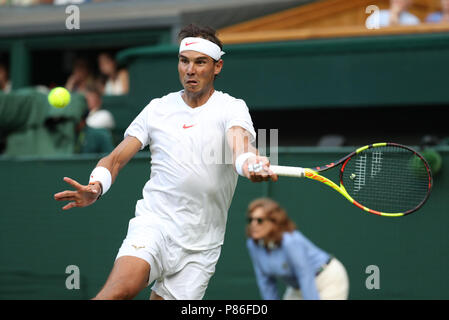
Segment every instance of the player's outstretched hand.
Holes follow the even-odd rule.
[[[270,168],[270,163],[267,157],[257,156],[249,158],[246,162],[243,167],[243,171],[247,178],[254,182],[269,181],[267,180],[277,181],[278,177]]]
[[[72,201],[66,205],[61,209],[66,210],[76,207],[84,207],[90,205],[95,202],[98,198],[101,191],[101,186],[97,181],[95,184],[83,185],[80,184],[76,181],[68,177],[64,177],[64,181],[72,186],[77,190],[73,191],[68,190],[57,193],[54,195],[54,199],[58,201]]]

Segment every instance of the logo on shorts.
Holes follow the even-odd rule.
[[[137,250],[138,250],[142,248],[145,248],[145,246],[141,246],[131,245]]]

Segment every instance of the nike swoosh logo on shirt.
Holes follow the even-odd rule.
[[[183,129],[187,129],[192,127],[195,125],[191,125],[187,126],[185,123],[183,126]]]

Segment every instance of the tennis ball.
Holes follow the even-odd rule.
[[[51,105],[56,108],[63,108],[69,104],[71,98],[70,94],[68,90],[62,87],[57,87],[53,89],[52,89],[48,95],[48,100]]]
[[[432,171],[433,175],[435,175],[441,170],[442,164],[442,158],[440,154],[435,150],[430,148],[423,151],[422,152],[422,156],[425,158],[429,165]]]
[[[421,152],[421,154],[428,163],[433,175],[435,175],[440,171],[442,164],[442,158],[440,154],[436,151],[432,149],[426,149]],[[410,165],[411,165],[414,172],[416,174],[420,176],[427,173],[424,164],[421,160],[421,159],[417,157],[412,157]]]

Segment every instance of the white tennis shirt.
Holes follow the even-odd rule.
[[[124,137],[131,136],[136,137],[142,144],[142,149],[149,144],[151,155],[151,174],[143,190],[143,199],[138,201],[136,207],[136,216],[146,215],[160,225],[178,245],[191,250],[202,250],[214,248],[223,244],[228,211],[234,193],[238,178],[232,163],[232,155],[226,139],[226,131],[233,126],[239,126],[250,132],[254,140],[256,136],[246,102],[216,90],[204,105],[192,109],[181,97],[183,90],[153,100],[146,106],[125,131]]]

